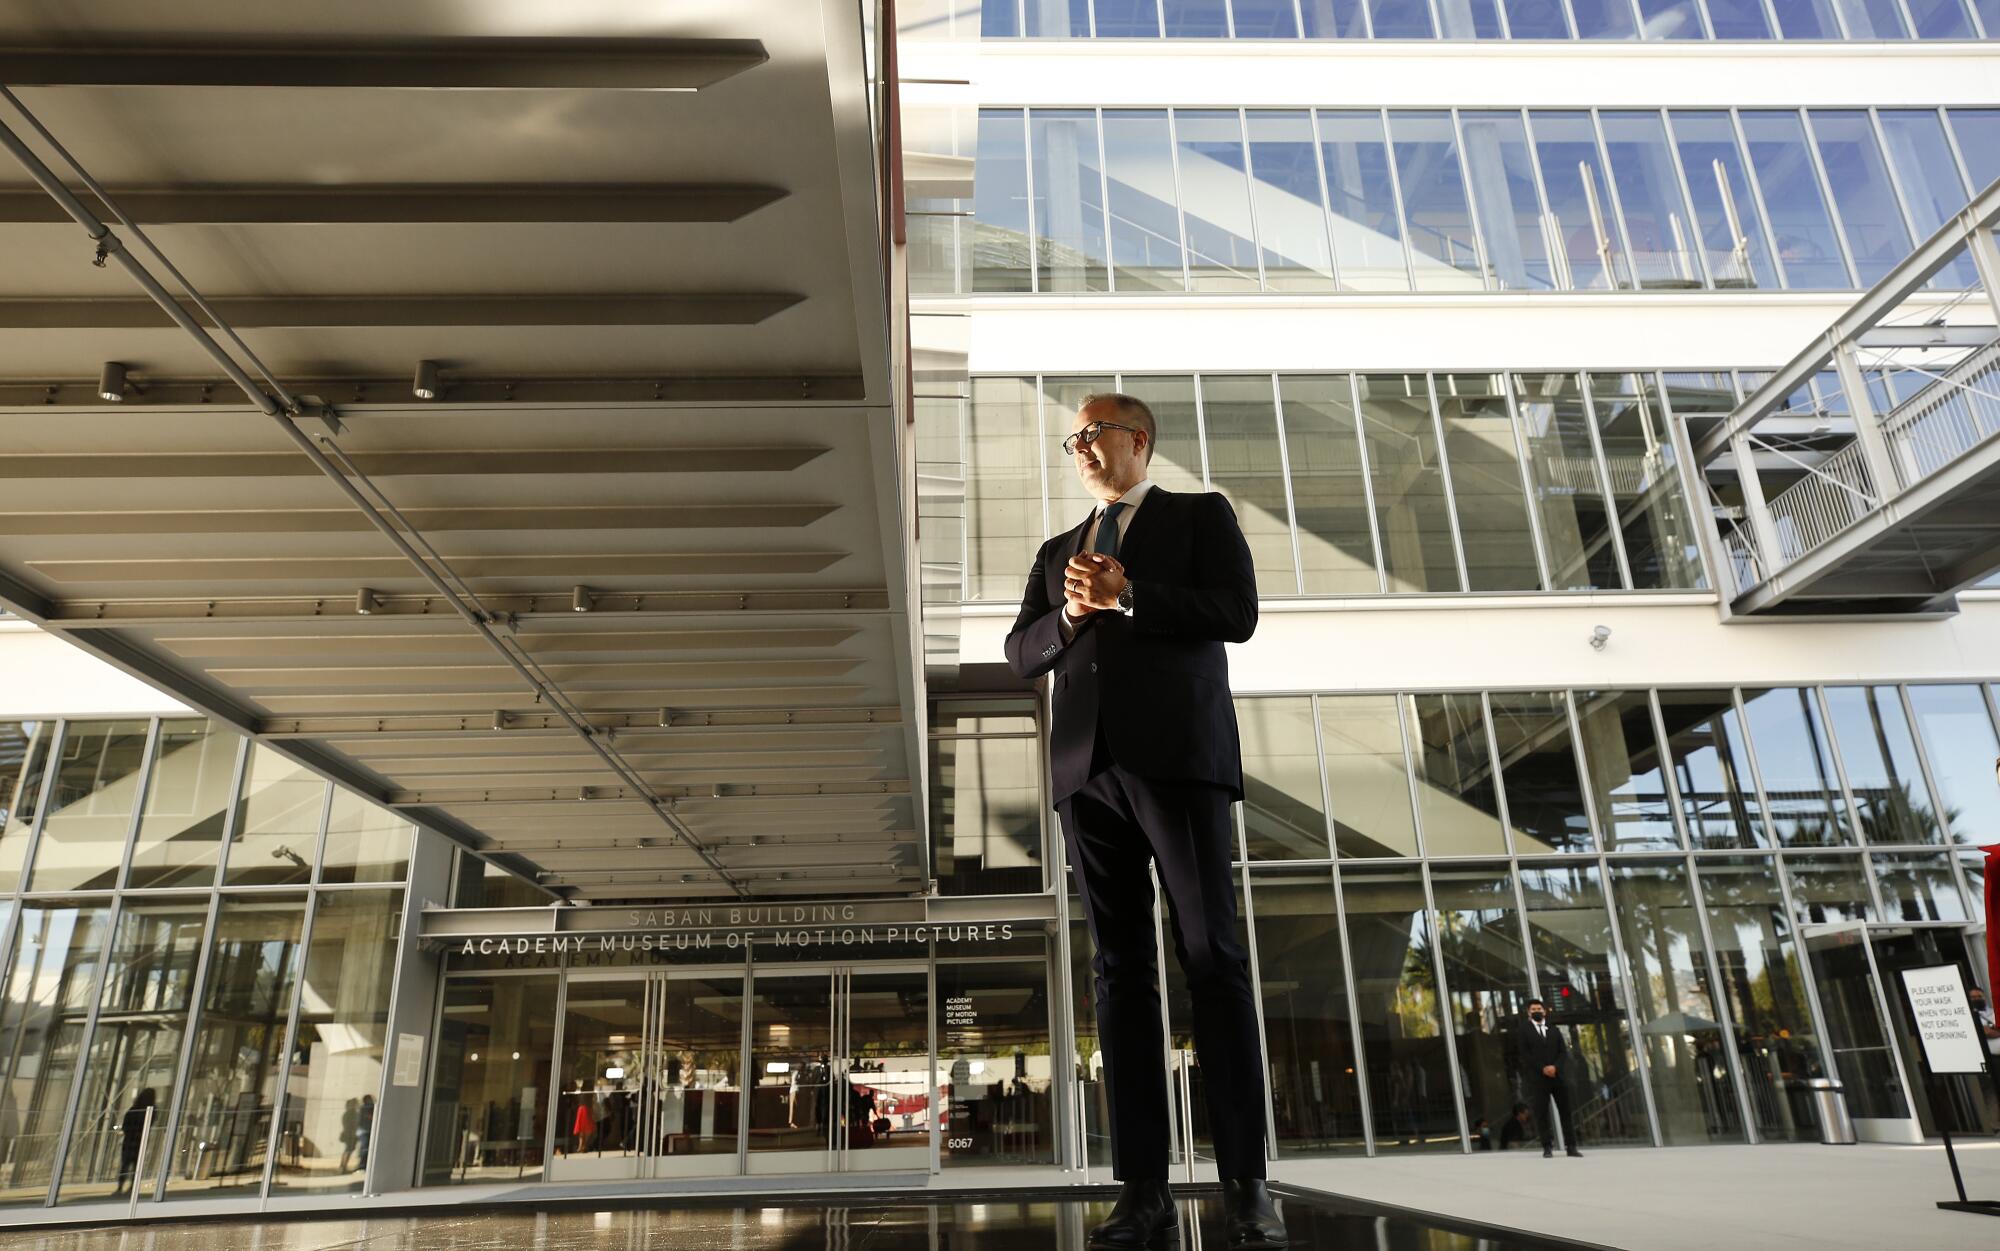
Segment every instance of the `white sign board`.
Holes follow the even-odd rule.
[[[421,1085],[425,1038],[420,1034],[398,1033],[392,1082],[395,1087],[417,1087]]]
[[[1923,1045],[1928,1068],[1935,1074],[1977,1074],[1985,1072],[1986,1052],[1977,1023],[1969,1007],[1959,969],[1954,964],[1901,970],[1905,990]]]

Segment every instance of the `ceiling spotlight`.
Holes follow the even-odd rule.
[[[436,361],[423,360],[418,363],[413,383],[413,392],[416,397],[423,400],[435,400],[440,392],[439,367]]]
[[[1598,625],[1593,628],[1588,641],[1591,647],[1595,650],[1602,651],[1607,644],[1612,632],[1608,626]]]
[[[594,605],[594,596],[589,588],[580,585],[574,587],[572,593],[572,608],[574,612],[582,613],[591,611]]]
[[[118,362],[106,362],[102,365],[98,387],[98,393],[101,399],[109,403],[122,402],[126,397],[128,383],[126,366]]]
[[[382,603],[376,592],[368,588],[362,588],[357,591],[355,607],[355,611],[360,615],[371,615],[382,608]]]

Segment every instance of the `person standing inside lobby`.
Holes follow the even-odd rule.
[[[1556,1121],[1559,1117],[1568,1156],[1582,1156],[1573,1122],[1567,1072],[1568,1051],[1562,1032],[1550,1021],[1546,1003],[1539,998],[1529,999],[1526,1018],[1516,1025],[1514,1047],[1519,1060],[1524,1095],[1540,1124],[1544,1158],[1553,1156]]]
[[[1231,804],[1243,796],[1240,748],[1223,644],[1250,638],[1259,614],[1251,553],[1227,499],[1216,493],[1170,493],[1147,476],[1158,433],[1154,413],[1135,396],[1107,394],[1086,397],[1062,446],[1096,505],[1078,525],[1043,544],[1033,563],[1020,612],[1005,644],[1009,665],[1023,679],[1053,675],[1052,790],[1094,947],[1095,998],[1111,1115],[1113,1170],[1123,1186],[1110,1216],[1089,1233],[1090,1247],[1110,1251],[1147,1246],[1176,1234],[1179,1220],[1167,1185],[1169,1125],[1150,864],[1166,891],[1175,949],[1193,996],[1196,1050],[1204,1077],[1231,1251],[1286,1246],[1286,1229],[1265,1186],[1264,1067],[1245,950],[1237,940]]]

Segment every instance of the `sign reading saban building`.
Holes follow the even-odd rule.
[[[714,902],[628,906],[600,905],[486,909],[427,909],[423,915],[422,939],[460,955],[548,955],[714,949],[738,950],[752,943],[781,947],[864,946],[931,942],[949,944],[1010,941],[1021,924],[1035,929],[1054,919],[1053,900],[1043,895],[970,900],[918,899],[784,903]]]

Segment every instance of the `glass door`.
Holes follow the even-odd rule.
[[[888,971],[853,971],[844,975],[840,1074],[845,1086],[841,1168],[848,1170],[930,1170],[932,1158],[932,1111],[936,1105],[932,1083],[931,1001],[928,970],[921,968]]]
[[[751,1174],[831,1171],[834,1166],[834,1118],[832,1114],[833,1012],[834,992],[832,971],[792,972],[754,973],[751,1001],[750,1098],[746,1167]]]
[[[1964,930],[1955,925],[1876,926],[1870,929],[1871,954],[1890,994],[1895,995],[1892,1036],[1898,1041],[1904,1065],[1921,1097],[1913,1099],[1915,1113],[1926,1137],[1935,1136],[1943,1128],[1958,1136],[1990,1136],[2000,1131],[2000,1106],[1991,1074],[1925,1074],[1923,1067],[1923,1050],[1907,1006],[1900,974],[1903,969],[1955,964],[1968,987],[1977,985]]]
[[[1863,923],[1827,928],[1808,927],[1802,931],[1812,964],[1834,1064],[1859,1140],[1921,1144],[1924,1138],[1909,1096],[1911,1088],[1889,1028],[1889,1006]]]
[[[751,1072],[755,1085],[750,1094],[747,1171],[754,1174],[931,1168],[934,1092],[928,971],[922,967],[859,970],[843,967],[755,974],[751,1003]]]
[[[704,974],[674,970],[609,976],[571,975],[564,1011],[551,1180],[655,1178],[728,1175],[739,1171],[743,981],[741,974]]]

